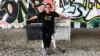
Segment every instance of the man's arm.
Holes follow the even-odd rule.
[[[45,12],[42,12],[38,14],[29,18],[27,21],[31,21],[37,19],[37,18],[41,18],[44,14],[43,13]]]
[[[54,15],[57,17],[59,17],[63,19],[69,19],[70,17],[68,16],[64,16],[55,12]]]
[[[68,19],[69,17],[70,16],[66,17],[64,16],[59,14],[60,19],[61,18]]]
[[[31,21],[37,19],[39,17],[37,16],[32,16],[32,17],[27,20],[27,21]]]

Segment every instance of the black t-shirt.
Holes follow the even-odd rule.
[[[55,12],[51,11],[48,15],[45,11],[43,12],[42,12],[37,15],[40,20],[42,20],[42,29],[51,29],[49,28],[54,29],[54,21],[55,17],[59,17],[59,14]]]

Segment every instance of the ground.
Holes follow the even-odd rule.
[[[56,53],[49,56],[99,56],[100,54],[100,28],[90,29],[86,29],[82,28],[80,29],[72,29],[71,32],[71,40],[70,42],[64,41],[58,41],[56,42],[57,46]],[[25,29],[6,29],[4,30],[0,30],[1,34],[0,32],[0,56],[47,56],[49,55],[45,55],[40,52],[42,52],[40,46],[41,48],[41,42],[40,40],[30,41],[27,42],[27,38],[26,31]]]

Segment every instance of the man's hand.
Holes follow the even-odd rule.
[[[37,19],[39,17],[37,16],[33,16],[29,19],[27,19],[27,21],[31,21]]]
[[[70,15],[69,17],[68,15],[68,19],[71,19]]]
[[[60,15],[60,18],[66,19],[70,19],[70,16],[66,17],[62,15]]]

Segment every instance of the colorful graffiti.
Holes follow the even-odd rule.
[[[77,22],[83,22],[87,24],[92,24],[93,23],[94,25],[94,22],[98,22],[96,23],[100,24],[100,18],[96,18],[99,17],[100,17],[100,1],[98,0],[33,0],[32,6],[33,4],[35,5],[31,8],[33,8],[35,13],[37,14],[41,12],[42,10],[43,12],[44,6],[46,3],[51,3],[51,4],[53,8],[52,10],[54,10],[60,14],[64,15],[65,16],[70,16],[72,20],[72,21]]]
[[[25,17],[25,16],[27,12],[25,5],[26,1],[20,0],[0,0],[0,27],[8,28],[15,27],[16,28],[25,26],[25,20],[26,22]]]
[[[97,1],[93,0],[95,1],[91,0],[56,0],[56,11],[60,13],[66,13],[73,18],[76,19],[83,17],[84,17],[85,20],[89,20],[94,17],[99,15],[100,13],[98,13],[99,9],[98,11],[100,5],[97,5],[100,3],[96,0]],[[95,7],[95,5],[96,5],[96,6]]]
[[[26,25],[26,20],[25,16],[29,15],[28,16],[30,17],[39,13],[43,11],[44,10],[44,6],[46,3],[50,3],[52,6],[52,10],[54,10],[60,14],[61,14],[65,16],[70,16],[72,20],[72,22],[83,22],[87,24],[88,26],[88,24],[92,27],[95,22],[99,24],[100,26],[100,0],[0,0],[0,27],[4,27],[8,26],[8,28],[11,27],[22,27]],[[38,20],[33,21],[36,22],[38,22]]]
[[[65,16],[68,15],[69,15],[75,23],[76,21],[83,22],[91,24],[89,23],[93,22],[93,19],[95,23],[95,21],[98,22],[100,25],[100,18],[96,18],[99,17],[100,17],[100,0],[55,0],[56,4],[56,9],[55,10],[56,12],[64,14]]]
[[[53,0],[31,0],[28,2],[29,4],[28,10],[30,14],[31,13],[37,14],[43,11],[44,10],[44,6],[46,3],[50,3],[52,6],[52,10],[54,10],[54,6],[55,6],[53,2]]]

